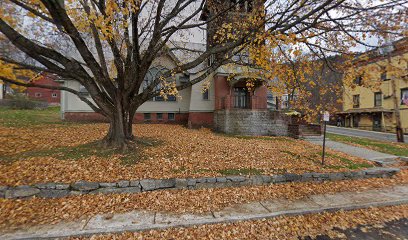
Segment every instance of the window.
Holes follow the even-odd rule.
[[[157,113],[156,116],[157,116],[157,120],[163,120],[163,113]]]
[[[374,94],[374,106],[377,107],[382,106],[382,94],[381,92],[377,92],[375,93]]]
[[[164,101],[164,97],[162,96],[156,96],[154,99],[154,101]]]
[[[87,89],[82,85],[80,85],[79,90],[80,95],[84,96],[89,95],[89,93]]]
[[[207,88],[202,94],[202,99],[205,100],[209,100],[209,91]]]
[[[41,97],[43,95],[40,93],[35,93],[35,97]]]
[[[177,96],[171,95],[166,96],[168,97],[167,101],[176,101],[177,100],[176,97]]]
[[[175,119],[175,113],[168,113],[168,120],[174,121]]]
[[[148,72],[147,72],[142,85],[142,89],[145,90],[149,85],[153,83],[154,79],[155,80],[165,73],[168,69],[161,66],[157,66],[159,67],[154,67],[150,68]],[[154,101],[164,101],[164,97],[160,96],[158,96],[151,99]],[[160,91],[161,87],[159,83],[158,85],[154,87],[155,91]]]
[[[403,88],[405,89],[401,89],[401,105],[405,105],[408,106],[408,88]]]
[[[357,85],[361,85],[362,83],[362,76],[358,76],[357,78],[356,76],[355,83]]]
[[[151,120],[151,113],[144,113],[144,120],[147,121]]]
[[[234,4],[236,4],[235,7],[237,11],[242,10],[246,12],[251,12],[253,8],[252,4],[253,6],[252,0],[231,0],[230,5],[230,6],[234,6]]]
[[[215,60],[215,55],[213,54],[212,53],[208,59],[208,66],[212,66],[214,64]]]
[[[57,98],[58,94],[57,96],[57,93],[52,93],[52,98]]]
[[[353,95],[353,108],[359,108],[360,106],[360,95]]]
[[[381,73],[381,80],[384,81],[388,80],[387,77],[387,72],[384,68]]]

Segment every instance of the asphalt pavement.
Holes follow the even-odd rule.
[[[339,127],[331,126],[327,126],[327,132],[337,134],[349,136],[361,137],[384,141],[397,142],[396,135],[397,134],[389,133],[378,132],[372,131],[362,130],[350,128]],[[405,135],[405,142],[408,143],[408,135]]]

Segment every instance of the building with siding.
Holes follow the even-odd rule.
[[[262,76],[244,70],[238,65],[220,67],[206,79],[179,92],[180,98],[171,97],[166,101],[161,97],[156,97],[140,106],[135,115],[135,122],[170,123],[174,122],[187,124],[191,127],[198,127],[202,126],[213,127],[222,126],[219,131],[248,134],[267,135],[274,134],[284,136],[287,132],[283,120],[277,119],[277,114],[269,114],[267,107],[267,88],[262,82]],[[93,112],[91,108],[76,96],[68,92],[62,92],[61,109],[63,119],[72,121],[81,120],[104,120],[102,116]],[[172,69],[177,66],[177,62],[181,61],[187,56],[174,54],[163,53],[163,55],[155,60],[145,79],[148,83],[150,77],[165,69]],[[226,15],[225,21],[237,21],[236,17],[245,19],[245,14],[254,10],[252,1],[248,0],[239,5],[232,11]],[[207,28],[207,44],[191,43],[186,43],[190,49],[203,50],[214,45],[213,36],[222,24],[211,23]],[[64,86],[72,88],[87,94],[86,90],[76,81],[64,80]],[[194,79],[194,71],[188,73],[176,75],[177,83]],[[248,90],[246,83],[248,78],[261,80],[254,88]],[[255,131],[252,127],[257,121],[262,122],[265,127]],[[211,12],[208,8],[201,16],[201,21],[211,16]],[[235,1],[220,1],[220,4],[235,4]],[[209,88],[205,92],[203,85],[209,83]],[[277,132],[274,124],[284,129]],[[204,68],[212,62],[204,62]],[[248,116],[247,120],[238,116]],[[257,1],[260,5],[264,2],[261,0]],[[237,115],[234,111],[242,113]],[[213,56],[214,60],[219,56]],[[248,124],[249,118],[252,122]],[[235,56],[241,58],[244,56]]]
[[[358,128],[366,130],[382,131],[387,132],[396,132],[396,111],[399,111],[401,120],[402,127],[405,133],[408,132],[408,39],[406,38],[393,43],[391,49],[380,49],[380,51],[372,51],[365,54],[369,57],[364,61],[359,63],[358,67],[370,65],[376,65],[385,67],[388,64],[392,65],[397,73],[391,74],[385,70],[381,71],[373,77],[360,76],[356,78],[354,87],[346,87],[343,96],[343,111],[338,113],[342,120],[342,125],[346,127]],[[397,108],[395,108],[394,98],[393,98],[395,92],[397,103]],[[374,84],[379,83],[377,87],[366,87]]]

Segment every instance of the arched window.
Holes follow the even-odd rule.
[[[143,86],[143,90],[144,90],[155,80],[164,74],[168,69],[164,67],[160,66],[158,66],[150,68],[146,75],[144,79]],[[156,101],[164,101],[164,99],[162,96],[158,96],[151,100]],[[176,101],[176,97],[174,96],[168,96],[168,101]],[[156,85],[154,89],[158,91],[161,87],[160,83],[157,85]]]

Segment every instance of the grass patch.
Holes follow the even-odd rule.
[[[35,109],[37,110],[24,110],[12,109],[4,107],[0,107],[0,125],[7,127],[23,127],[40,125],[47,124],[69,124],[66,122],[61,121],[60,114],[60,107],[51,107],[41,110]]]
[[[336,169],[347,168],[351,170],[355,170],[363,168],[368,168],[373,167],[373,165],[366,163],[355,163],[352,161],[343,157],[339,156],[334,154],[326,153],[326,156],[338,159],[345,164],[343,165],[328,165],[324,166],[327,168]]]
[[[262,170],[251,168],[242,168],[240,169],[228,169],[218,170],[219,173],[225,175],[260,175],[262,174]]]
[[[346,143],[350,143],[354,144],[381,152],[398,156],[408,156],[408,144],[402,143],[396,143],[381,141],[370,139],[365,138],[353,137],[335,134],[329,133],[327,135],[331,140]]]
[[[115,155],[118,156],[121,161],[123,165],[129,165],[134,164],[146,158],[142,153],[142,148],[147,147],[160,145],[160,141],[155,142],[152,144],[142,144],[152,141],[149,139],[143,139],[143,141],[138,141],[137,149],[130,149],[125,152],[122,152],[116,149],[103,147],[100,145],[98,141],[76,146],[70,147],[59,147],[51,149],[30,151],[24,152],[17,154],[6,156],[0,156],[0,162],[9,162],[21,160],[31,157],[53,157],[62,160],[76,161],[77,160],[94,156],[105,158],[111,157]]]

